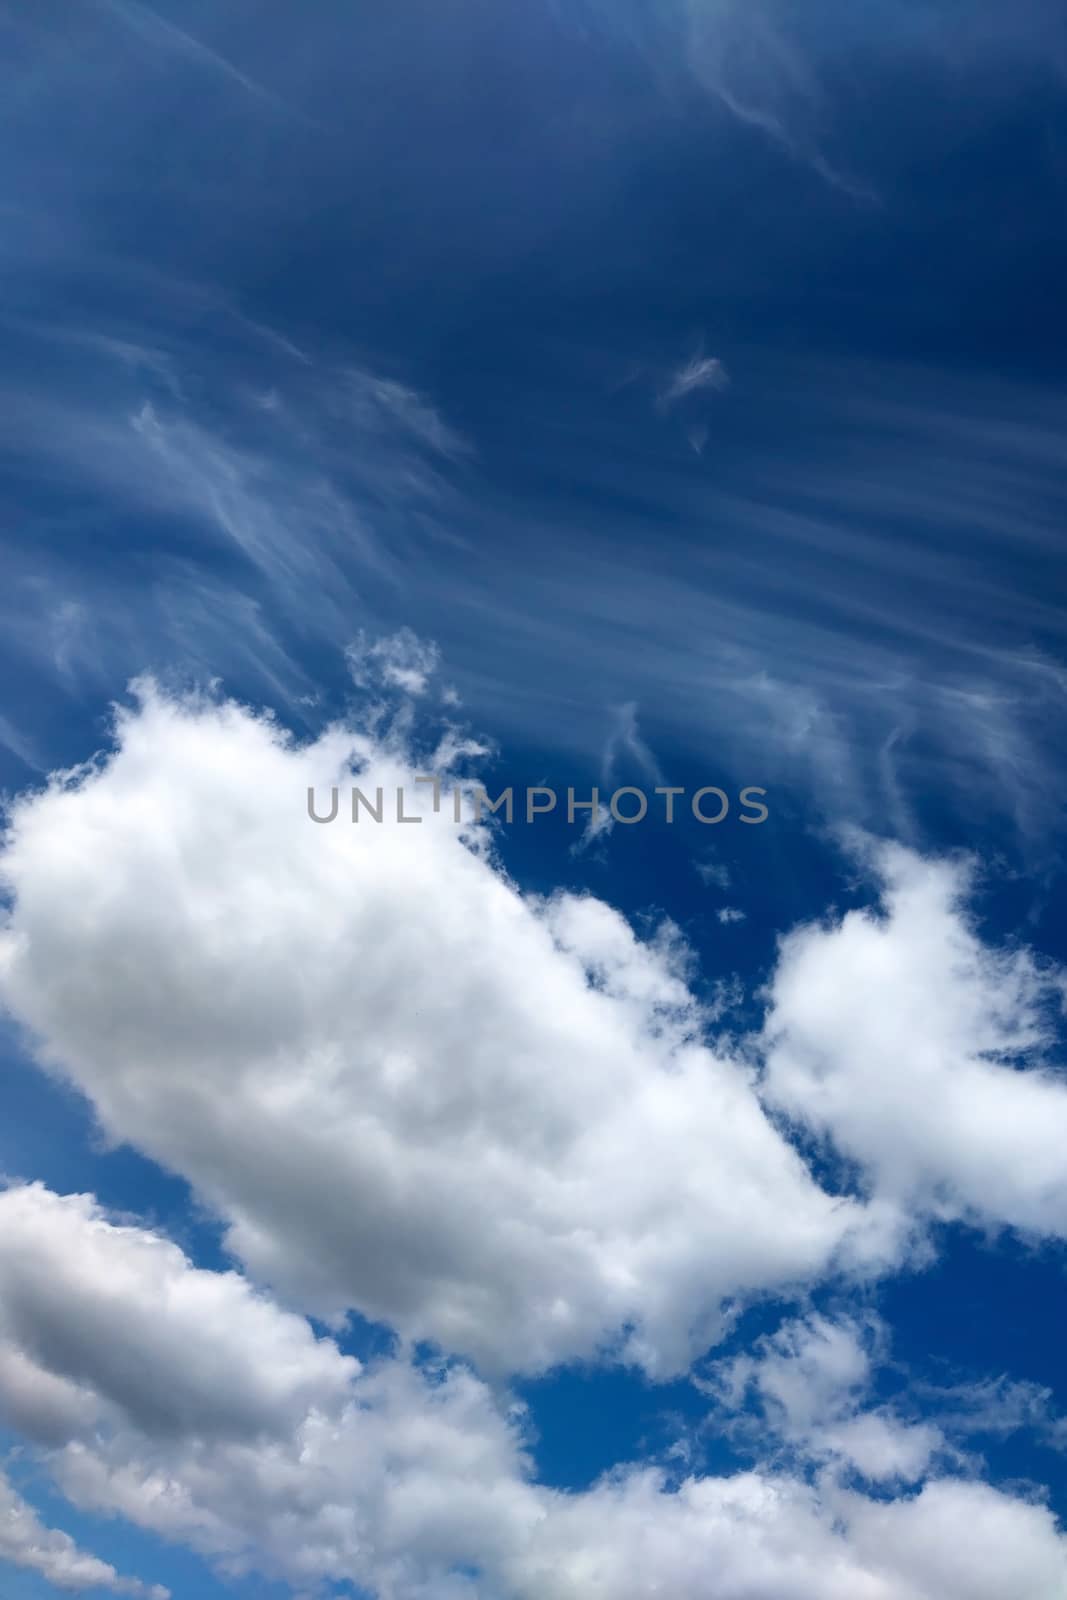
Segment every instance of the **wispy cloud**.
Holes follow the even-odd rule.
[[[638,722],[638,707],[636,702],[629,701],[614,708],[612,714],[612,728],[604,747],[601,763],[601,780],[605,787],[612,785],[619,773],[620,767],[627,760],[634,764],[645,778],[658,784],[663,784],[663,774],[655,755],[641,733]]]
[[[12,753],[29,769],[40,772],[46,770],[33,741],[5,714],[0,713],[0,744]]]
[[[255,98],[280,110],[289,111],[279,97],[236,66],[226,57],[137,0],[94,0],[98,4],[147,46],[176,55],[194,63],[230,82]]]
[[[571,847],[571,855],[581,855],[604,843],[614,830],[615,819],[610,807],[611,796],[621,780],[625,780],[627,766],[632,769],[630,776],[638,775],[647,783],[660,784],[664,782],[662,771],[653,752],[639,730],[637,702],[627,702],[611,709],[611,729],[602,749],[597,808],[589,811],[583,831]]]
[[[587,0],[582,14],[645,61],[661,94],[681,100],[686,78],[714,100],[734,122],[764,138],[793,162],[851,200],[867,205],[879,203],[877,192],[836,153],[831,101],[823,86],[821,48],[803,27],[804,17],[796,8],[775,5],[772,0],[666,0],[658,7],[646,9],[639,23],[632,8],[601,0]]]
[[[662,409],[668,409],[678,401],[698,391],[704,390],[721,391],[729,385],[729,376],[722,362],[717,358],[695,354],[671,375],[659,398]]]
[[[400,382],[367,372],[349,371],[342,377],[351,394],[356,415],[362,417],[367,408],[390,420],[421,444],[444,457],[458,460],[473,454],[472,443],[446,423],[438,410],[421,394]]]
[[[686,49],[689,66],[698,82],[738,121],[764,135],[792,159],[807,167],[826,183],[857,201],[873,202],[877,198],[872,189],[828,158],[818,129],[825,109],[816,67],[800,45],[778,24],[761,0],[685,0]]]
[[[158,298],[154,338],[136,337],[117,320],[39,325],[28,317],[11,326],[22,352],[24,379],[8,386],[16,424],[8,438],[42,486],[25,503],[21,524],[34,543],[11,542],[4,554],[6,654],[15,671],[33,670],[38,693],[48,684],[63,696],[109,693],[149,665],[166,675],[172,662],[210,679],[221,672],[300,715],[314,694],[302,657],[327,645],[335,662],[360,626],[378,633],[416,552],[452,536],[441,522],[452,464],[469,458],[466,442],[425,395],[383,373],[320,360],[219,298],[190,291],[188,308],[169,290]],[[52,500],[76,493],[83,521],[107,506],[108,535],[89,566],[81,562],[82,543],[53,536]],[[37,756],[13,721],[0,738],[20,761],[36,766]],[[216,331],[221,354],[190,339],[189,320]],[[136,526],[136,549],[128,548],[125,527]]]
[[[390,635],[370,639],[363,629],[356,639],[345,648],[345,658],[354,683],[359,687],[367,689],[385,688],[398,689],[407,695],[418,696],[425,692],[440,662],[440,651],[433,641],[420,639],[411,629],[405,627]]]

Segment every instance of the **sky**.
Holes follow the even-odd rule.
[[[0,0],[0,799],[0,1600],[72,1594],[284,1600],[1067,1600],[1067,929],[1066,662],[1067,28],[1052,3],[967,0],[472,0],[294,7],[275,0]]]

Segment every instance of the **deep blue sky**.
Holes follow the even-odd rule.
[[[399,0],[383,5],[103,0],[0,2],[0,251],[3,786],[11,794],[104,744],[109,703],[145,669],[176,685],[212,679],[309,734],[352,701],[343,648],[353,637],[409,627],[437,643],[468,727],[494,741],[499,782],[642,782],[652,760],[668,783],[765,784],[773,799],[766,828],[624,828],[582,855],[556,821],[506,835],[503,859],[524,888],[589,887],[634,918],[667,912],[695,945],[705,983],[738,973],[751,994],[772,968],[777,936],[800,920],[871,899],[841,854],[836,829],[851,822],[926,849],[974,849],[987,864],[976,907],[988,935],[1067,959],[1063,915],[1066,662],[1067,31],[1051,3],[747,4],[617,0]],[[1067,1394],[1062,1251],[990,1241],[956,1227],[934,1265],[877,1291],[899,1362],[932,1382],[1008,1373]],[[102,1151],[83,1103],[32,1067],[9,1038],[0,1167],[155,1219],[206,1266],[219,1263],[218,1233],[179,1180],[130,1150]],[[630,1373],[572,1371],[527,1385],[546,1481],[580,1488],[613,1463],[652,1453],[703,1403],[684,1385],[658,1392]],[[60,1515],[98,1553],[192,1595],[217,1592],[196,1559]],[[988,1447],[993,1481],[1039,1480],[1067,1513],[1061,1456],[1017,1438]],[[725,381],[679,392],[678,376],[699,360],[719,361]],[[0,1591],[14,1599],[48,1593],[34,1578],[4,1572]],[[729,891],[700,876],[708,863],[729,868]],[[723,903],[745,911],[743,924],[717,921]],[[713,1441],[710,1467],[736,1459]]]

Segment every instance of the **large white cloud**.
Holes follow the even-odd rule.
[[[668,1494],[658,1472],[634,1472],[560,1504],[544,1526],[536,1553],[526,1557],[522,1591],[525,1600],[651,1600],[654,1596],[683,1595],[694,1600],[1001,1600],[1010,1595],[1032,1600],[1060,1600],[1067,1582],[1067,1544],[1046,1508],[1004,1495],[984,1485],[954,1480],[929,1482],[918,1495],[892,1501],[875,1500],[837,1487],[755,1472],[726,1478],[692,1478]]]
[[[916,1213],[1014,1228],[1062,1238],[1067,1235],[1067,1078],[1047,1060],[1064,991],[1063,976],[1022,948],[994,949],[980,939],[964,909],[972,874],[966,863],[925,859],[897,845],[870,846],[867,861],[880,882],[882,903],[878,911],[855,911],[828,925],[806,925],[785,938],[773,979],[766,1031],[766,1093],[776,1105],[829,1139],[855,1163],[873,1194]]]
[[[81,1508],[116,1515],[210,1555],[233,1571],[260,1570],[306,1588],[324,1580],[353,1583],[391,1600],[646,1600],[673,1593],[699,1600],[1004,1600],[1060,1600],[1067,1582],[1067,1543],[1047,1509],[982,1485],[951,1479],[929,1481],[916,1495],[887,1502],[844,1489],[829,1470],[807,1481],[784,1472],[689,1478],[675,1487],[655,1467],[621,1469],[584,1493],[565,1494],[535,1485],[524,1446],[522,1414],[464,1369],[419,1371],[400,1358],[363,1369],[235,1276],[197,1269],[168,1241],[130,1225],[111,1223],[88,1197],[58,1197],[34,1184],[2,1195],[3,1304],[34,1300],[29,1332],[18,1315],[8,1318],[0,1342],[90,1397],[93,1417],[71,1418],[69,1437],[46,1454],[59,1485]],[[151,1305],[154,1326],[137,1341],[144,1386],[197,1399],[162,1415],[100,1347],[127,1322],[139,1329]],[[32,1295],[20,1276],[37,1253],[51,1293]],[[830,1360],[835,1377],[815,1384],[825,1395],[851,1363]],[[96,1317],[104,1287],[111,1298],[107,1322]],[[258,1405],[262,1424],[251,1428],[248,1408]],[[243,1348],[245,1373],[234,1374],[235,1354]],[[245,1401],[230,1403],[235,1383]]]
[[[1055,1079],[1007,1059],[1042,1042],[1042,1007],[1054,987],[1024,954],[991,955],[962,920],[957,869],[886,852],[887,910],[787,939],[772,987],[765,1091],[863,1165],[874,1197],[868,1206],[826,1195],[761,1109],[754,1070],[710,1047],[671,932],[643,943],[609,906],[590,898],[524,899],[493,864],[485,835],[431,812],[400,741],[334,731],[306,750],[237,706],[173,700],[150,688],[121,720],[114,752],[16,804],[2,862],[12,902],[0,943],[4,1001],[34,1032],[41,1058],[85,1090],[107,1129],[187,1175],[224,1218],[232,1248],[254,1273],[309,1309],[339,1314],[351,1306],[483,1362],[496,1378],[612,1346],[656,1375],[683,1369],[723,1325],[724,1303],[824,1276],[839,1261],[890,1262],[911,1215],[982,1216],[1056,1232],[1060,1191],[1049,1153],[1065,1093]],[[166,1239],[106,1218],[92,1200],[21,1185],[0,1194],[0,1411],[41,1450],[73,1502],[187,1543],[233,1569],[358,1584],[391,1600],[647,1600],[666,1592],[711,1600],[1057,1600],[1067,1591],[1067,1545],[1046,1508],[977,1483],[933,1476],[941,1436],[863,1401],[871,1354],[859,1323],[797,1322],[731,1371],[737,1393],[756,1397],[795,1464],[675,1483],[654,1465],[623,1467],[583,1494],[561,1494],[533,1482],[521,1413],[465,1367],[422,1369],[403,1352],[366,1370],[239,1274],[198,1270]],[[309,821],[305,790],[342,782],[353,758],[365,792],[406,782],[420,825]],[[848,1471],[919,1488],[891,1500],[848,1488]],[[934,1138],[908,1110],[919,1096],[941,1119]],[[1001,1156],[995,1182],[977,1183],[977,1165]],[[896,1091],[872,1088],[899,1061]]]
[[[16,805],[1,865],[14,902],[0,941],[0,985],[8,1007],[38,1035],[41,1054],[87,1093],[107,1130],[186,1175],[227,1221],[230,1246],[257,1276],[322,1314],[353,1308],[501,1371],[538,1370],[628,1336],[625,1352],[656,1374],[681,1369],[719,1333],[724,1302],[820,1276],[866,1214],[822,1192],[761,1110],[748,1069],[702,1044],[699,1015],[669,940],[642,944],[613,909],[593,899],[527,900],[459,833],[448,805],[435,817],[398,748],[336,731],[300,750],[275,726],[231,704],[177,703],[148,686],[137,709],[122,716],[111,755]],[[396,784],[407,782],[407,811],[422,805],[422,824],[350,822],[345,788],[337,822],[319,826],[307,817],[306,790],[314,784],[321,809],[354,755],[368,796],[382,783],[389,817]]]
[[[0,1372],[17,1377],[15,1393],[0,1389],[0,1406],[20,1408],[23,1432],[41,1442],[60,1486],[82,1507],[120,1516],[167,1537],[180,1539],[235,1567],[254,1566],[298,1582],[334,1576],[416,1594],[422,1581],[499,1549],[502,1528],[508,1549],[542,1513],[528,1479],[514,1414],[465,1369],[420,1372],[401,1359],[367,1370],[237,1275],[196,1268],[173,1243],[153,1232],[107,1218],[90,1196],[59,1196],[34,1183],[0,1192]]]

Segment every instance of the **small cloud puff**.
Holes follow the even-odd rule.
[[[715,886],[725,890],[730,887],[731,879],[729,868],[723,864],[712,861],[696,861],[693,866],[706,886]]]
[[[696,391],[709,389],[720,392],[730,384],[729,374],[721,361],[713,357],[705,357],[698,353],[672,373],[666,386],[660,394],[659,403],[664,411]]]
[[[359,688],[392,688],[414,697],[423,694],[439,663],[440,653],[436,642],[420,639],[410,628],[404,627],[394,633],[371,640],[362,628],[355,640],[345,648],[345,659],[353,680]],[[444,697],[449,704],[459,704],[454,690],[445,690]]]

